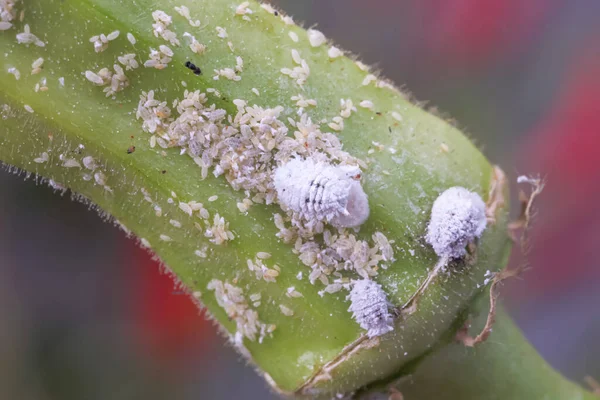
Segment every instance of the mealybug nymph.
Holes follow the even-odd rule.
[[[432,208],[430,221],[425,239],[431,245],[438,256],[445,259],[460,258],[466,254],[466,245],[481,236],[486,227],[487,221],[485,213],[485,204],[479,195],[462,187],[453,187],[443,192],[435,201]]]
[[[296,158],[291,160],[286,164],[277,168],[274,174],[274,183],[278,196],[280,204],[299,214],[308,221],[325,220],[337,227],[353,227],[358,226],[365,222],[369,215],[368,199],[360,184],[361,172],[358,166],[339,165],[335,166],[324,162],[316,162],[310,158],[304,160]]]
[[[393,330],[393,317],[389,310],[390,304],[385,293],[379,284],[369,279],[364,279],[355,282],[349,296],[351,304],[348,310],[353,313],[353,317],[360,326],[367,331],[369,338],[380,336]]]

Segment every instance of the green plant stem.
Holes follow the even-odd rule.
[[[488,340],[475,348],[469,348],[459,343],[451,343],[423,360],[407,376],[400,380],[398,388],[408,400],[434,399],[439,400],[504,400],[509,399],[538,400],[594,400],[596,396],[560,375],[538,354],[501,306],[492,333]],[[477,317],[473,321],[471,331],[476,331],[484,325],[489,305],[487,296],[483,296],[476,306]]]
[[[344,56],[329,58],[329,44],[313,47],[305,30],[282,19],[281,15],[249,2],[253,12],[247,21],[235,13],[237,4],[227,0],[131,0],[31,0],[26,3],[23,23],[15,19],[13,28],[0,33],[0,73],[0,161],[67,187],[100,207],[144,242],[203,304],[228,335],[277,391],[323,397],[355,390],[371,382],[386,379],[432,350],[443,337],[452,334],[457,317],[483,289],[486,271],[498,271],[506,262],[511,245],[506,233],[507,209],[498,209],[477,250],[477,261],[456,273],[436,279],[423,296],[414,315],[396,320],[395,331],[370,342],[348,311],[347,292],[319,295],[324,286],[306,279],[312,270],[300,261],[292,243],[282,243],[273,222],[273,214],[282,212],[278,205],[253,204],[246,216],[235,205],[245,197],[243,191],[236,191],[221,177],[210,175],[202,181],[199,165],[177,148],[153,148],[134,113],[142,91],[155,90],[156,97],[169,103],[182,98],[185,88],[208,93],[208,104],[224,110],[232,119],[238,111],[232,100],[241,99],[264,108],[283,107],[281,122],[299,118],[297,102],[291,98],[300,94],[318,103],[304,111],[327,133],[331,120],[340,115],[340,100],[351,99],[355,106],[367,99],[374,107],[359,107],[344,119],[344,128],[335,133],[347,152],[369,163],[362,177],[372,213],[355,238],[368,241],[378,231],[394,241],[394,260],[379,268],[375,280],[382,285],[393,305],[404,305],[427,276],[438,257],[422,242],[431,206],[440,192],[452,186],[463,186],[479,193],[487,201],[494,169],[481,153],[457,128],[412,104],[400,91],[380,80],[378,85],[365,67]],[[174,58],[166,69],[141,68],[127,72],[131,85],[111,98],[85,78],[85,72],[113,66],[118,55],[134,52],[141,65],[148,57],[149,49],[170,44],[152,34],[152,11],[160,9],[173,16],[172,29],[183,43],[181,47],[171,46]],[[206,287],[214,279],[236,285],[246,297],[261,293],[261,304],[247,304],[263,322],[277,328],[262,341],[240,337],[235,321]],[[179,205],[192,201],[202,202],[212,217],[217,213],[228,221],[236,239],[218,246],[205,236],[206,223],[195,213],[189,216]],[[274,283],[259,279],[246,265],[259,251],[273,255],[267,265],[278,264],[282,270]],[[302,87],[280,70],[295,67],[291,49],[296,49],[310,67],[310,76]],[[212,70],[235,67],[237,55],[245,60],[240,82],[214,78]],[[121,35],[101,53],[95,53],[89,37],[119,30]],[[45,44],[44,48],[16,43],[15,36],[27,24]],[[193,54],[182,35],[188,30],[208,47],[205,55]],[[192,18],[201,20],[201,27],[193,27],[173,10],[182,4],[189,7]],[[31,63],[39,57],[45,59],[42,73],[31,76]],[[184,64],[190,60],[203,69],[203,75],[194,75]],[[303,295],[297,299],[286,295],[291,286]],[[6,72],[15,67],[21,71],[20,81]],[[84,165],[85,156],[95,159],[93,171]],[[45,77],[48,91],[33,90]],[[282,315],[281,304],[294,311],[294,316]],[[227,38],[218,37],[217,26],[227,29]],[[131,32],[138,41],[133,46],[125,37]],[[342,271],[347,278],[358,279],[360,275]],[[299,130],[289,123],[290,137]],[[218,203],[207,200],[218,195]]]

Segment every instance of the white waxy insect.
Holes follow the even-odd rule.
[[[335,166],[324,162],[316,162],[310,158],[304,160],[296,158],[275,170],[274,181],[280,204],[299,214],[308,221],[325,220],[337,227],[356,227],[365,222],[369,215],[368,199],[360,184],[361,172],[358,166],[339,165]]]
[[[355,282],[353,287],[348,297],[352,303],[347,311],[353,312],[353,317],[361,327],[366,330],[369,338],[380,336],[393,330],[393,317],[390,311],[391,304],[389,302],[385,293],[379,284],[369,279],[364,279]]]
[[[438,256],[446,259],[459,258],[465,255],[467,244],[481,237],[487,223],[485,212],[485,204],[479,195],[462,187],[452,187],[443,192],[435,201],[432,208],[431,217],[425,239],[431,245]]]

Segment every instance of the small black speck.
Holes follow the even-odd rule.
[[[380,116],[383,114],[380,112],[376,112],[376,115]]]
[[[279,15],[278,11],[274,11],[274,15],[277,16]]]
[[[392,128],[390,127],[388,127],[389,133],[392,133]]]
[[[162,174],[166,174],[168,172],[166,170],[162,170],[161,172]]]
[[[310,201],[309,198],[306,198],[305,201],[307,203],[311,202]]]
[[[316,188],[319,188],[321,186],[318,182],[316,185]]]
[[[190,66],[192,65],[190,61],[186,61],[185,66],[188,68],[192,67]]]
[[[286,189],[283,189],[283,191],[286,191]]]
[[[313,206],[316,202],[316,200],[313,200],[312,202]]]
[[[196,75],[200,75],[201,73],[201,72],[200,68],[196,68],[194,71],[195,76]]]
[[[322,202],[320,199],[318,203],[320,206],[322,203]]]

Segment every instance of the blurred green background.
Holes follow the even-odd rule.
[[[504,298],[520,327],[538,350],[557,369],[579,383],[586,374],[600,378],[600,269],[596,252],[600,239],[600,163],[600,2],[596,0],[319,0],[282,0],[270,2],[309,26],[315,26],[345,49],[349,49],[425,103],[436,107],[443,116],[451,116],[495,163],[500,164],[509,175],[539,173],[549,181],[540,203],[529,261],[532,267],[522,280],[512,282],[503,289]],[[215,329],[142,251],[113,226],[105,223],[88,207],[53,193],[51,189],[3,169],[0,176],[0,399],[265,399],[274,398],[259,377],[218,337]],[[512,262],[523,262],[516,255]]]

